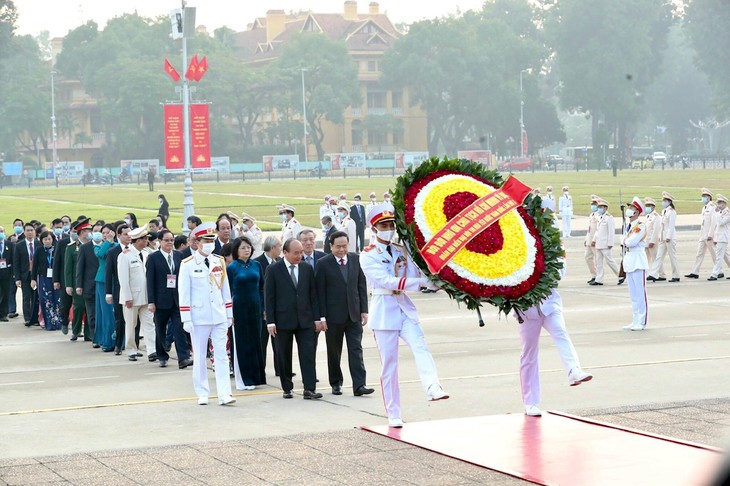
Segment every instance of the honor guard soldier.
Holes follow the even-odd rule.
[[[324,196],[324,201],[323,205],[319,207],[320,220],[325,216],[330,216],[334,220],[334,214],[331,207],[330,203],[331,195],[328,194]]]
[[[402,427],[398,373],[398,351],[399,337],[408,344],[413,354],[422,385],[429,401],[445,399],[449,397],[443,390],[439,382],[435,363],[426,343],[416,308],[405,292],[418,290],[422,287],[433,289],[437,288],[423,275],[402,246],[391,243],[395,230],[394,207],[388,202],[374,206],[367,217],[376,237],[375,242],[366,248],[360,256],[361,267],[373,291],[368,324],[374,333],[382,365],[381,377],[382,391],[390,427]]]
[[[628,206],[625,213],[629,219],[629,223],[623,236],[622,242],[625,252],[623,259],[623,265],[628,283],[629,294],[632,302],[633,314],[632,323],[623,327],[624,330],[639,331],[646,329],[648,321],[646,286],[646,272],[649,267],[645,249],[646,245],[647,231],[646,225],[638,219],[646,209],[639,198],[635,197]]]
[[[724,196],[718,193],[713,238],[716,252],[715,259],[715,264],[711,275],[707,280],[714,281],[723,277],[722,268],[723,259],[727,264],[727,249],[730,238],[730,209],[728,209],[728,199]]]
[[[552,186],[546,186],[546,195],[542,199],[541,205],[543,209],[548,208],[554,213],[556,209],[556,204],[555,199],[553,194],[553,190]]]
[[[559,210],[562,221],[562,238],[571,238],[571,221],[573,214],[573,201],[570,195],[568,186],[562,187],[563,195],[559,201]]]
[[[296,239],[302,228],[300,223],[294,218],[295,208],[289,205],[283,204],[277,207],[282,222],[282,234],[281,241],[284,242],[292,238]]]
[[[584,242],[585,252],[584,256],[591,278],[587,283],[590,284],[594,283],[596,278],[595,253],[595,248],[592,244],[597,228],[598,218],[598,205],[597,207],[598,196],[592,194],[591,199],[591,211],[588,217],[588,228]]]
[[[346,202],[341,201],[336,208],[337,212],[336,217],[340,231],[345,232],[348,236],[348,252],[357,252],[357,226],[354,220],[350,216],[350,208]]]
[[[665,190],[662,194],[662,204],[663,208],[661,218],[661,232],[656,259],[653,264],[647,280],[657,282],[667,280],[664,271],[663,263],[664,257],[668,255],[672,266],[672,277],[669,282],[680,282],[680,274],[676,250],[676,219],[677,213],[673,201],[673,196]]]
[[[255,258],[259,256],[263,253],[262,249],[264,238],[263,232],[256,224],[256,219],[252,216],[244,212],[241,215],[241,236],[248,238],[253,246],[253,252],[251,258]]]
[[[646,197],[644,201],[646,217],[645,225],[647,230],[646,245],[646,251],[649,268],[652,266],[657,254],[659,238],[661,234],[661,216],[655,211],[656,207],[656,203],[654,199],[650,197]]]
[[[208,338],[212,341],[215,365],[215,376],[219,405],[226,405],[237,401],[232,397],[228,355],[226,349],[228,329],[233,323],[232,300],[226,270],[225,260],[221,256],[214,254],[216,234],[214,223],[207,222],[195,228],[192,237],[198,241],[198,249],[189,257],[183,260],[180,267],[178,287],[180,311],[184,329],[191,335],[194,356],[193,373],[193,383],[199,405],[207,405],[210,392],[205,358],[208,347]]]
[[[701,188],[701,199],[703,203],[703,207],[701,211],[701,223],[697,254],[694,266],[691,272],[684,277],[698,279],[701,265],[704,259],[705,254],[709,251],[714,264],[716,261],[716,254],[713,242],[713,238],[716,208],[713,199],[713,194],[708,188]]]
[[[611,251],[614,244],[615,233],[614,218],[608,211],[609,204],[604,200],[600,199],[597,203],[598,208],[597,213],[598,214],[597,227],[592,244],[594,246],[596,259],[595,263],[596,269],[596,276],[594,280],[590,285],[603,285],[604,269],[604,261],[618,277],[619,271],[619,267],[611,255]]]

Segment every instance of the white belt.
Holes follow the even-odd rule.
[[[371,294],[372,295],[400,295],[404,293],[406,291],[400,290],[378,289],[372,289]]]

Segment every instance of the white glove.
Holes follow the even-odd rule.
[[[430,290],[439,290],[440,288],[432,283],[428,278],[424,277],[422,277],[420,286],[426,288]]]
[[[186,332],[191,333],[192,333],[193,328],[193,324],[191,321],[187,321],[183,323],[183,328]]]

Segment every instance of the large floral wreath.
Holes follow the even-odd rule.
[[[499,311],[508,314],[514,309],[524,311],[548,297],[552,289],[557,286],[563,253],[558,230],[554,227],[552,212],[542,212],[539,198],[528,195],[523,204],[508,212],[458,251],[437,273],[431,271],[422,253],[426,244],[458,214],[478,200],[502,187],[505,182],[498,172],[486,168],[481,164],[465,160],[432,158],[414,169],[410,168],[398,180],[393,194],[397,231],[416,264],[435,283],[448,293],[451,298],[466,304],[469,309],[477,309],[485,302],[498,307]]]

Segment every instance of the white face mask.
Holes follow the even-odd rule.
[[[665,200],[662,201],[662,206],[665,208],[669,207],[670,205],[669,201]]]
[[[391,241],[395,233],[395,230],[386,230],[382,231],[377,231],[377,237],[382,240],[387,242]]]
[[[626,212],[626,216],[630,218],[634,216],[635,215],[635,211],[631,209],[627,209]]]
[[[202,252],[207,255],[208,255],[212,254],[215,249],[215,244],[214,242],[212,243],[203,243],[201,247]]]

